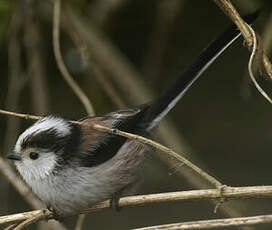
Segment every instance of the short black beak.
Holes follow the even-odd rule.
[[[19,161],[22,159],[21,156],[20,156],[17,154],[13,152],[7,155],[8,160],[9,159]]]

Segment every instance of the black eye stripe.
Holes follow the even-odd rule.
[[[52,151],[57,150],[58,146],[65,140],[65,137],[61,136],[58,134],[56,129],[52,128],[42,132],[34,133],[33,134],[26,137],[23,141],[21,145],[22,150],[23,149],[32,148],[36,148],[52,150]]]
[[[40,150],[42,156],[43,152],[51,152],[59,156],[58,158],[59,160],[58,164],[68,164],[71,158],[72,158],[78,153],[78,149],[80,144],[81,136],[81,132],[79,126],[75,124],[69,124],[70,129],[68,134],[67,132],[66,135],[62,135],[54,128],[49,129],[39,132],[34,132],[29,135],[25,137],[21,143],[21,150],[36,149]],[[29,154],[29,158],[32,159],[30,156]]]

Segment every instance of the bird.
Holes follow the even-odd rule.
[[[147,153],[153,150],[150,146],[128,138],[96,130],[91,126],[96,124],[150,138],[153,131],[159,123],[178,102],[191,86],[223,51],[229,47],[240,35],[239,30],[233,25],[204,49],[195,62],[185,70],[169,88],[153,101],[133,108],[121,109],[102,116],[90,116],[82,118],[77,123],[73,123],[66,119],[52,115],[45,116],[24,131],[18,138],[12,152],[6,158],[13,160],[20,175],[33,191],[45,204],[47,208],[58,214],[63,213],[80,211],[93,205],[109,199],[112,207],[119,211],[119,200],[122,195],[134,193],[142,173]],[[257,18],[259,11],[244,17],[249,24]]]

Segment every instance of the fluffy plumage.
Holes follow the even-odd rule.
[[[51,146],[55,145],[60,147],[52,152],[40,147],[21,148],[20,155],[22,159],[15,162],[17,169],[28,185],[32,188],[33,192],[51,208],[58,212],[66,212],[80,210],[98,202],[111,198],[118,191],[132,190],[143,165],[144,159],[144,155],[150,148],[140,143],[120,137],[95,131],[89,125],[94,122],[113,128],[117,127],[126,131],[131,131],[126,128],[122,128],[123,125],[129,123],[128,115],[122,116],[122,111],[118,111],[116,115],[112,113],[102,117],[93,117],[87,118],[82,121],[82,125],[72,125],[63,119],[63,124],[68,124],[71,126],[65,135],[56,136],[56,139],[49,139],[52,141]],[[18,139],[16,145],[19,146],[23,145],[30,146],[28,142],[32,143],[33,139],[39,142],[37,137],[41,137],[41,133],[51,133],[53,129],[47,129],[43,130],[36,128],[41,126],[41,123],[48,123],[47,120],[59,122],[60,118],[49,116],[36,123],[28,129],[39,130],[33,133],[27,129]],[[84,136],[79,143],[74,143],[73,147],[74,151],[66,151],[66,146],[74,133],[80,137]],[[28,153],[33,150],[39,152],[39,158],[35,160],[30,159]],[[131,114],[135,115],[132,109]],[[129,127],[133,128],[131,123]],[[77,126],[77,132],[74,126]],[[121,122],[125,117],[125,121]]]

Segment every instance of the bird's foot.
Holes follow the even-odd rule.
[[[47,208],[51,213],[52,211],[53,217],[53,219],[57,220],[55,221],[63,222],[63,220],[64,218],[60,216],[56,210],[50,206],[47,206]]]
[[[110,202],[110,207],[118,212],[122,211],[121,210],[121,207],[119,205],[120,195],[121,195],[120,193],[122,192],[117,192],[111,197]]]

